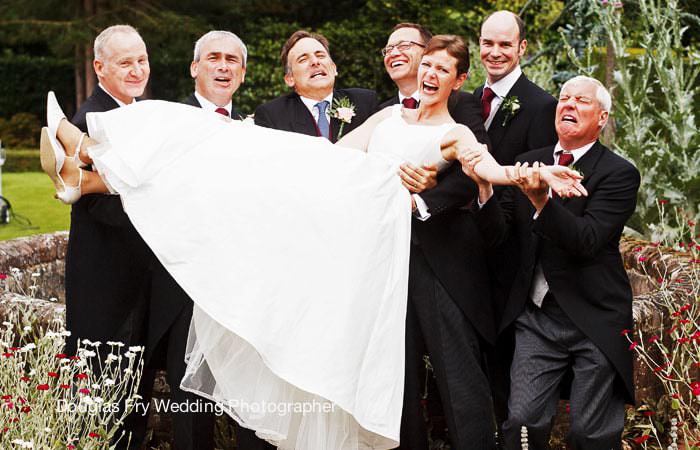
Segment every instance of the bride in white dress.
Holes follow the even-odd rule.
[[[399,105],[380,112],[334,146],[328,140],[227,121],[195,107],[159,101],[145,101],[104,113],[88,115],[89,139],[68,123],[49,105],[49,127],[42,130],[42,165],[56,185],[58,198],[70,203],[86,192],[119,192],[127,215],[154,253],[195,303],[188,345],[188,368],[181,387],[220,403],[234,419],[282,449],[328,450],[387,449],[398,446],[404,375],[404,330],[407,294],[411,199],[396,173],[399,163],[446,165],[464,151],[476,158],[475,173],[496,184],[509,184],[506,171],[479,147],[469,129],[454,122],[447,111],[447,99],[452,89],[459,89],[466,78],[462,54],[454,51],[456,37],[436,36],[428,45],[420,68],[421,104],[418,110],[403,110]],[[578,195],[584,192],[575,174],[562,166],[542,168],[543,179],[562,195]],[[78,169],[80,162],[93,164],[100,174]]]

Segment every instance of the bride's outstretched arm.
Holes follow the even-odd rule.
[[[366,152],[369,144],[370,138],[377,124],[391,115],[391,107],[388,107],[375,113],[362,124],[338,140],[336,144],[341,146],[355,148]]]

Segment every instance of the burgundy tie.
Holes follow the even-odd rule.
[[[418,106],[418,101],[415,99],[411,97],[407,97],[403,99],[402,103],[405,108],[410,109],[416,109]]]
[[[491,112],[491,104],[493,99],[496,95],[493,90],[489,87],[485,87],[483,91],[481,100],[482,108],[482,118],[485,123]]]
[[[569,166],[574,160],[573,154],[569,152],[563,151],[559,154],[559,156],[558,165],[563,166]]]
[[[223,115],[227,117],[229,117],[229,113],[228,110],[222,107],[218,107],[215,111],[216,112]]]

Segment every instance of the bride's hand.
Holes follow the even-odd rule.
[[[585,196],[588,194],[585,188],[580,181],[584,178],[580,173],[565,166],[553,165],[555,166],[540,166],[540,177],[555,192],[562,198]]]

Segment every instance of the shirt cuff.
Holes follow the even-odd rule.
[[[416,209],[413,213],[416,218],[422,221],[425,221],[432,216],[428,211],[428,207],[424,200],[417,194],[411,194],[416,204]]]

